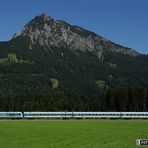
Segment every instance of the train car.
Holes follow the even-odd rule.
[[[76,118],[89,118],[87,119],[91,118],[95,118],[93,119],[98,118],[115,118],[113,119],[118,118],[122,118],[121,113],[122,112],[73,112],[73,117]]]
[[[0,119],[22,119],[23,117],[23,116],[22,112],[0,112]]]
[[[123,119],[144,119],[148,118],[148,112],[121,112],[121,115]]]
[[[47,118],[58,118],[62,119],[65,118],[71,118],[72,114],[72,112],[24,112],[24,118],[31,119]]]

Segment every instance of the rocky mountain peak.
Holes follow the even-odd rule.
[[[56,21],[51,17],[47,15],[49,14],[44,13],[40,15],[35,17],[30,23],[36,23],[36,25],[43,25],[47,24],[51,25]]]
[[[44,19],[45,20],[51,18],[49,19],[53,19],[46,13],[42,13],[39,17],[43,17]],[[38,17],[38,16],[37,15],[37,17]]]
[[[62,20],[55,20],[47,14],[44,13],[38,16],[37,16],[27,24],[24,27],[21,32],[15,34],[13,38],[13,39],[20,36],[25,36],[29,37],[33,45],[34,44],[38,44],[38,43],[48,49],[52,46],[61,47],[66,46],[64,47],[68,47],[73,50],[74,50],[75,54],[78,50],[85,52],[87,51],[92,53],[98,57],[100,59],[102,58],[104,53],[108,51],[119,52],[126,55],[136,56],[139,55],[137,52],[131,49],[123,47],[112,42],[92,32],[82,28],[78,26],[73,26]]]

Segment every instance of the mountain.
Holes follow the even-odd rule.
[[[13,38],[14,39],[21,36],[24,37],[28,37],[33,45],[38,44],[38,43],[42,46],[43,46],[49,50],[51,45],[61,48],[61,47],[70,48],[74,52],[77,50],[84,52],[88,51],[92,53],[98,57],[99,59],[103,56],[104,52],[111,51],[116,52],[120,52],[126,55],[136,56],[140,55],[137,52],[129,48],[125,48],[110,41],[94,33],[77,26],[73,26],[63,21],[59,20],[57,20],[57,21],[50,17],[46,14],[42,14],[42,15],[36,17],[25,26],[21,32],[15,34]],[[29,47],[32,48],[32,45]]]
[[[136,94],[137,90],[146,97],[148,85],[148,55],[143,55],[132,49],[114,43],[95,33],[82,28],[78,26],[74,26],[62,20],[55,20],[46,14],[41,14],[26,24],[20,32],[15,34],[11,40],[6,42],[0,42],[0,98],[4,104],[0,106],[0,110],[17,110],[15,109],[24,110],[22,109],[29,110],[72,110],[76,107],[76,110],[102,110],[106,110],[117,110],[117,104],[114,109],[111,107],[106,107],[105,105],[109,100],[104,100],[107,96],[121,95],[121,89],[124,93],[126,102],[128,104],[127,98],[131,96],[136,96],[131,102],[135,99],[139,101]],[[99,105],[90,109],[91,103],[90,98],[94,98],[94,103]],[[122,106],[125,110],[132,110],[132,107]],[[54,105],[53,101],[58,102],[57,105],[52,106],[49,102],[49,99]],[[48,101],[43,108],[41,105],[43,100]],[[143,110],[136,106],[139,106],[134,104],[134,110]],[[65,100],[62,108],[59,107],[62,100]],[[10,99],[11,105],[7,105],[7,101],[9,102]],[[78,107],[81,103],[83,107]],[[67,106],[65,106],[65,102],[67,102]],[[113,98],[118,102],[118,99]],[[147,103],[143,103],[144,106]],[[101,107],[100,104],[104,104]]]

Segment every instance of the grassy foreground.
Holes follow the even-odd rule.
[[[0,148],[135,148],[135,140],[138,138],[148,138],[148,120],[109,120],[51,120],[25,121],[0,121]]]

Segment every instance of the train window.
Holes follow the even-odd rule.
[[[24,116],[31,116],[31,114],[24,114]]]

